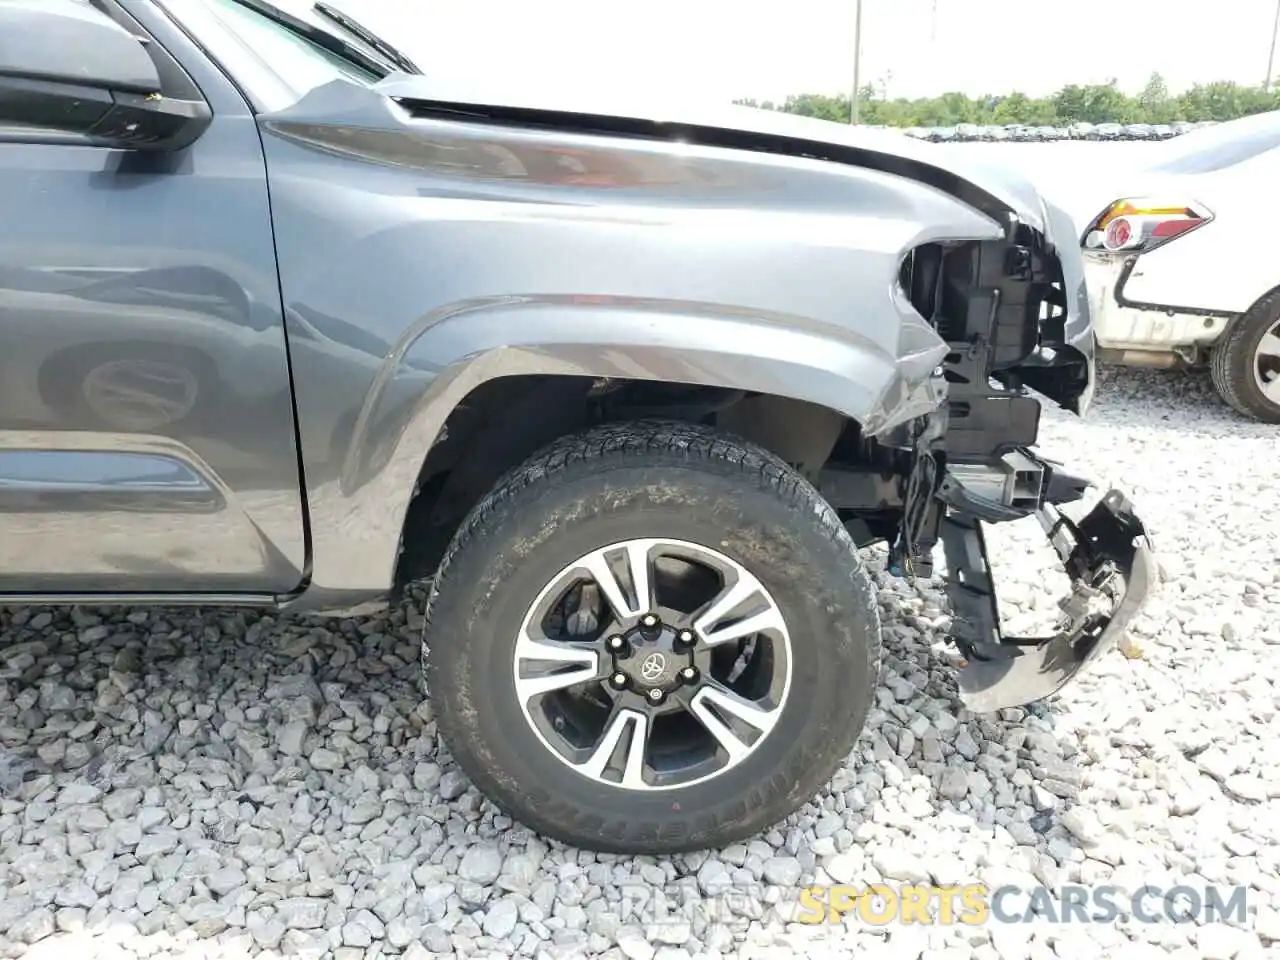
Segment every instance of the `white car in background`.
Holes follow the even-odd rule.
[[[1263,234],[1280,212],[1280,110],[1200,129],[1152,147],[1141,168],[1118,176],[1116,185],[1091,206],[1082,237],[1100,361],[1121,365],[1208,366],[1219,394],[1239,412],[1265,422],[1280,423],[1280,257]]]

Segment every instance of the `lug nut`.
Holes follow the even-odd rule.
[[[679,645],[686,648],[693,646],[696,641],[696,637],[693,631],[688,629],[681,629],[677,635],[676,640]]]
[[[643,616],[640,621],[641,626],[647,630],[652,630],[660,627],[660,620],[657,615],[651,613]]]
[[[610,682],[613,687],[620,690],[626,688],[628,681],[626,674],[619,672],[612,675]]]
[[[628,646],[626,639],[620,635],[613,635],[608,638],[606,642],[607,648],[612,652],[624,655],[627,650]]]
[[[693,683],[697,681],[699,677],[699,672],[696,667],[691,666],[687,666],[680,671],[679,675],[682,681],[689,683]]]
[[[653,688],[648,691],[647,696],[649,701],[653,704],[661,704],[665,699],[665,695],[664,691],[658,688]]]

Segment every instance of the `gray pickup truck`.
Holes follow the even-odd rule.
[[[408,583],[432,580],[423,643],[424,681],[450,754],[491,800],[544,835],[598,850],[658,853],[720,845],[767,828],[813,798],[852,751],[874,701],[882,624],[859,547],[886,543],[892,574],[946,580],[960,702],[982,712],[1046,698],[1116,642],[1158,576],[1146,530],[1118,490],[1065,514],[1093,485],[1035,454],[1042,399],[1083,415],[1093,394],[1093,342],[1075,230],[1036,190],[908,138],[749,109],[656,108],[479,77],[431,76],[341,8],[241,0],[0,0],[0,603],[251,605],[285,611],[356,612],[399,599]],[[1074,584],[1053,637],[1002,637],[982,525],[1037,516]]]

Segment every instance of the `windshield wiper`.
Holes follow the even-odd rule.
[[[376,51],[400,70],[407,73],[420,75],[422,71],[403,53],[347,14],[326,2],[318,2],[313,5],[314,11],[341,27]]]
[[[309,40],[318,46],[351,62],[381,79],[391,72],[387,63],[369,55],[357,46],[328,31],[288,13],[266,0],[233,0],[238,4],[256,12],[264,17]]]

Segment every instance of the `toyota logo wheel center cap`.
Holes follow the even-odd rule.
[[[641,679],[647,683],[655,683],[663,677],[667,669],[667,659],[662,653],[654,651],[646,656],[640,665],[640,671]]]
[[[681,686],[696,683],[701,675],[695,663],[696,637],[688,627],[665,624],[657,614],[647,614],[631,627],[607,634],[605,645],[612,657],[611,686],[616,690],[630,689],[642,695],[650,706],[662,705],[668,695]]]

